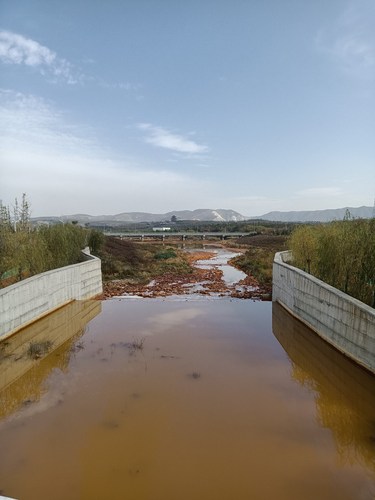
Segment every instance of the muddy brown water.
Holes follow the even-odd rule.
[[[171,298],[167,299],[114,299],[101,303],[92,301],[72,304],[17,334],[0,351],[0,493],[23,500],[60,499],[212,500],[285,499],[374,499],[375,490],[375,379],[331,348],[276,304],[248,300]],[[31,360],[28,351],[31,341],[43,341],[54,338],[51,352]]]

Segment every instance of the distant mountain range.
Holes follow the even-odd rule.
[[[342,220],[348,211],[353,218],[370,218],[374,216],[374,211],[373,207],[362,206],[357,208],[353,207],[347,207],[336,209],[331,209],[312,211],[292,211],[286,212],[276,211],[270,212],[260,216],[252,217],[246,217],[235,211],[224,209],[203,209],[179,211],[174,211],[163,214],[155,214],[143,212],[129,212],[112,215],[106,215],[94,216],[86,214],[75,214],[58,217],[37,217],[32,219],[35,221],[49,221],[53,222],[62,221],[70,221],[75,220],[82,224],[86,223],[93,224],[103,223],[104,224],[112,224],[150,222],[158,223],[171,221],[175,217],[179,220],[216,221],[218,222],[231,221],[243,221],[251,219],[286,222],[328,222],[334,220]]]
[[[156,214],[141,212],[134,212],[122,213],[114,215],[106,215],[94,216],[86,214],[76,214],[58,217],[40,217],[32,219],[34,220],[44,220],[42,221],[53,220],[68,221],[75,220],[81,223],[119,223],[124,222],[128,223],[149,222],[162,222],[171,221],[172,217],[176,217],[179,220],[215,221],[242,221],[248,218],[232,210],[220,209],[215,210],[209,209],[198,209],[196,210],[174,211],[163,214]]]
[[[362,206],[357,208],[351,207],[347,207],[336,209],[330,209],[311,211],[295,211],[283,212],[273,211],[256,218],[259,219],[271,221],[290,222],[327,222],[335,220],[343,220],[348,210],[351,217],[358,218],[371,218],[375,216],[373,207]]]

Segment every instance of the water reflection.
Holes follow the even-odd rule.
[[[284,500],[346,500],[374,498],[375,476],[352,455],[353,463],[338,464],[336,451],[329,432],[316,421],[315,384],[325,384],[327,375],[312,377],[307,370],[298,368],[297,381],[301,375],[308,390],[290,378],[290,360],[271,332],[271,303],[227,299],[190,302],[160,299],[110,300],[102,303],[102,312],[85,329],[84,335],[74,337],[34,366],[53,369],[47,379],[40,374],[31,391],[46,391],[38,402],[22,408],[0,423],[0,494],[27,500],[86,500],[101,499],[174,500],[206,499],[225,500],[271,499]],[[26,384],[29,377],[33,381],[32,369],[8,388]],[[288,344],[283,331],[287,317],[280,319],[280,338]],[[85,347],[72,355],[71,347],[77,344],[77,338]],[[336,392],[332,390],[332,406],[336,404]],[[292,358],[293,374],[299,365]],[[365,390],[363,400],[372,404]]]
[[[40,399],[43,389],[43,382],[56,367],[64,372],[68,364],[76,342],[82,334],[87,323],[101,312],[101,303],[97,301],[75,301],[36,322],[19,332],[0,344],[0,418],[6,417],[22,405],[27,405]]]
[[[320,425],[331,430],[334,438],[341,463],[352,464],[359,461],[375,470],[375,458],[374,454],[375,440],[375,377],[354,363],[324,341],[302,323],[295,319],[283,308],[278,304],[274,302],[272,318],[273,333],[288,355],[291,362],[291,378],[315,394],[317,417]]]

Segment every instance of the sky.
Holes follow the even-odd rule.
[[[375,0],[66,0],[0,0],[0,200],[10,208],[25,192],[31,205],[31,216],[79,214],[103,215],[139,211],[157,213],[202,208],[235,210],[246,216],[258,216],[270,211],[309,210],[373,205],[375,194]]]

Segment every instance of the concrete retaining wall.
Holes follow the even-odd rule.
[[[290,252],[280,252],[275,255],[273,266],[273,300],[278,302],[322,337],[342,352],[375,374],[375,310],[356,299],[353,298],[307,273],[288,264],[291,256]]]
[[[2,340],[21,328],[50,312],[73,300],[80,300],[92,298],[102,293],[101,260],[89,254],[88,248],[83,251],[85,258],[85,262],[49,271],[32,277],[0,290],[0,340]]]

